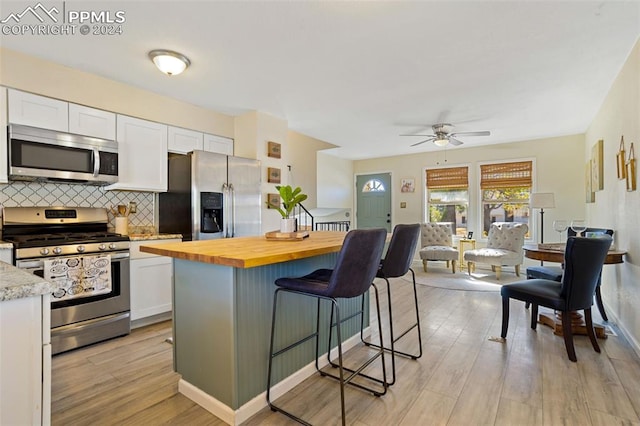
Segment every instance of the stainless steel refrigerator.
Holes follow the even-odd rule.
[[[159,194],[159,232],[172,234],[177,233],[182,234],[184,241],[259,235],[261,231],[261,170],[260,161],[197,150],[187,154],[169,154],[168,165],[168,192]]]

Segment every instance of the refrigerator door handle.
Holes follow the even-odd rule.
[[[236,221],[235,212],[235,191],[232,183],[228,185],[230,194],[231,213],[232,217],[231,226],[231,233],[230,237],[235,237],[235,219]]]
[[[229,232],[229,220],[228,216],[229,210],[228,211],[229,197],[229,189],[226,182],[222,184],[223,202],[223,216],[224,224],[222,232],[223,233],[222,237],[227,239]]]

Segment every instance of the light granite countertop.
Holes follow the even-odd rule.
[[[139,234],[129,234],[130,241],[149,241],[153,240],[174,239],[182,239],[182,234],[151,234],[141,233]]]
[[[52,286],[46,281],[39,277],[4,262],[0,262],[0,301],[10,300],[38,296],[52,292]]]
[[[0,249],[13,249],[13,244],[8,242],[0,241]]]

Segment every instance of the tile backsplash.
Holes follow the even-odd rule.
[[[132,201],[137,203],[137,212],[129,215],[129,227],[154,227],[154,193],[146,192],[118,191],[107,191],[101,186],[55,183],[21,182],[11,182],[7,184],[0,184],[0,205],[8,207],[56,206],[81,207],[101,207],[108,208],[122,204],[127,205]],[[109,227],[115,227],[113,214],[109,213]]]

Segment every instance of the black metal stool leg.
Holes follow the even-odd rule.
[[[423,353],[422,346],[421,331],[417,292],[417,288],[415,280],[415,272],[410,268],[412,275],[414,298],[414,302],[416,317],[416,322],[413,324],[398,336],[396,337],[393,331],[393,327],[390,284],[388,279],[384,278],[387,284],[387,289],[389,304],[389,317],[390,335],[391,341],[390,348],[385,348],[385,350],[390,351],[393,357],[397,354],[409,357],[415,360],[421,357]],[[395,347],[395,343],[415,328],[417,328],[419,348],[417,354],[413,354],[396,350]],[[380,347],[375,344],[364,340],[361,329],[361,338],[364,344],[373,347]],[[393,375],[392,385],[395,381],[395,363],[392,357]]]
[[[343,371],[347,371],[352,374],[344,381],[353,386],[369,392],[376,396],[381,396],[385,394],[389,385],[386,376],[386,367],[384,359],[384,351],[377,345],[378,352],[370,358],[358,368],[354,370],[347,367],[342,366]],[[379,357],[382,357],[382,362],[383,378],[381,379],[362,373],[365,368]],[[382,391],[356,383],[350,381],[356,376],[363,377],[382,386]],[[378,290],[374,283],[372,285],[376,293],[376,307],[378,319],[378,325],[381,345],[383,345],[382,328],[380,317],[380,308]],[[335,326],[340,330],[340,324],[336,318],[336,323],[333,323],[333,308],[332,306],[331,319],[331,329]],[[339,378],[325,371],[319,371],[322,375],[337,379]],[[333,361],[329,357],[328,361],[331,366],[335,368],[340,366]],[[343,322],[363,312],[359,312],[341,320]],[[331,342],[331,330],[328,341]]]
[[[314,336],[316,339],[316,362],[317,362],[319,319],[319,315],[320,299],[318,299],[317,308],[318,311],[317,318],[316,332],[274,353],[274,337],[275,325],[277,317],[277,302],[280,291],[287,291],[279,288],[274,293],[270,343],[268,369],[268,377],[266,393],[266,399],[271,410],[275,412],[279,412],[296,421],[307,426],[311,426],[311,424],[307,422],[287,411],[275,405],[271,400],[271,395],[272,363],[273,359],[278,356],[298,345],[305,342]],[[343,417],[343,425],[344,423],[344,415]]]

